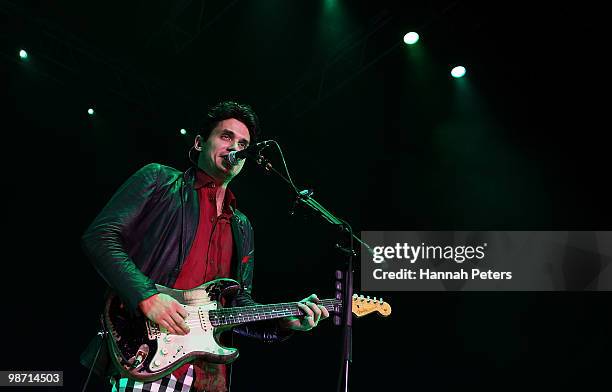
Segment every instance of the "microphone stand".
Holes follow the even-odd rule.
[[[361,243],[370,251],[372,251],[370,247],[353,234],[351,226],[345,221],[337,217],[319,203],[312,197],[313,191],[308,189],[298,190],[292,182],[281,173],[277,171],[265,157],[259,153],[255,158],[255,162],[269,172],[273,172],[289,184],[296,194],[296,205],[299,203],[309,208],[324,220],[333,225],[339,227],[341,231],[349,234],[350,244],[348,248],[336,243],[336,248],[347,257],[347,261],[344,267],[344,271],[336,271],[336,299],[342,298],[343,304],[342,310],[343,316],[341,321],[342,329],[342,338],[343,344],[341,370],[338,381],[337,392],[348,392],[349,384],[349,372],[352,361],[352,307],[353,285],[353,257],[357,255],[352,245],[354,239]],[[340,321],[334,316],[334,324],[339,325]],[[291,214],[295,213],[291,210]]]

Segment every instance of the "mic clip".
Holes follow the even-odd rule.
[[[259,165],[263,167],[266,172],[270,172],[273,168],[272,165],[269,160],[262,155],[259,151],[255,158],[255,162]]]
[[[304,189],[304,190],[298,192],[300,198],[303,199],[309,198],[313,195],[314,191],[311,189]]]
[[[293,202],[293,204],[289,211],[289,216],[293,216],[297,213],[296,212],[297,207],[301,205],[301,203],[305,201],[303,200],[308,200],[314,193],[314,189],[305,189],[298,192]],[[315,214],[311,211],[310,210],[310,215],[314,215]]]

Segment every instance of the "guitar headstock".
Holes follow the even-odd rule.
[[[391,309],[390,305],[382,300],[382,298],[378,299],[375,296],[372,300],[369,296],[364,297],[363,295],[360,296],[354,293],[352,300],[352,312],[358,317],[360,317],[376,311],[385,317],[391,314]]]

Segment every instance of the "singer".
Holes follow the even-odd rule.
[[[184,308],[173,298],[157,291],[155,283],[178,289],[191,289],[211,280],[222,277],[237,279],[246,289],[236,299],[236,307],[256,304],[251,296],[254,259],[253,230],[247,217],[236,208],[236,198],[227,186],[245,165],[243,159],[231,164],[226,157],[232,152],[241,151],[257,140],[259,127],[257,116],[250,106],[233,102],[221,102],[210,109],[202,131],[195,138],[188,157],[195,165],[184,172],[155,163],[146,165],[130,177],[117,191],[93,221],[82,237],[83,248],[99,274],[133,312],[139,312],[171,333],[183,335],[189,332]],[[229,390],[230,383],[227,366],[195,361],[184,365],[160,380],[143,383],[119,377],[110,359],[106,345],[102,346],[98,360],[93,364],[100,338],[93,340],[81,356],[81,362],[99,375],[112,381],[114,391],[192,391],[223,392]],[[288,317],[275,321],[268,321],[236,327],[233,332],[267,341],[285,340],[294,330],[303,331],[310,330],[330,315],[313,294],[300,302],[303,317]]]

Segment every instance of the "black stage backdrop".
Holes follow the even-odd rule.
[[[23,2],[2,0],[0,10],[2,21],[2,65],[3,269],[3,352],[0,370],[64,370],[65,390],[79,390],[88,372],[77,363],[80,352],[96,331],[104,285],[80,249],[80,235],[120,184],[139,167],[153,161],[183,169],[188,166],[187,152],[207,106],[225,98],[250,103],[260,115],[265,138],[277,139],[283,148],[297,185],[314,188],[316,198],[357,230],[610,230],[609,92],[602,58],[609,46],[599,31],[601,11],[587,5],[508,3],[501,5],[456,1],[242,1],[80,2],[73,1]],[[394,306],[391,318],[369,317],[355,320],[351,390],[505,390],[523,388],[588,390],[603,380],[610,367],[612,296],[602,292],[481,293],[419,293],[377,292]],[[288,215],[293,200],[285,184],[250,164],[232,186],[241,209],[250,217],[256,232],[255,298],[261,302],[296,301],[315,291],[321,297],[334,296],[333,273],[343,260],[333,248],[335,233],[314,219]],[[334,391],[340,364],[340,330],[328,321],[277,346],[240,339],[241,356],[235,365],[235,391]],[[411,29],[422,34],[418,47],[408,47],[400,40]],[[451,79],[449,69],[460,63],[468,68],[465,79]],[[104,390],[100,380],[94,377],[90,390]],[[22,48],[30,53],[26,62],[17,55]]]

